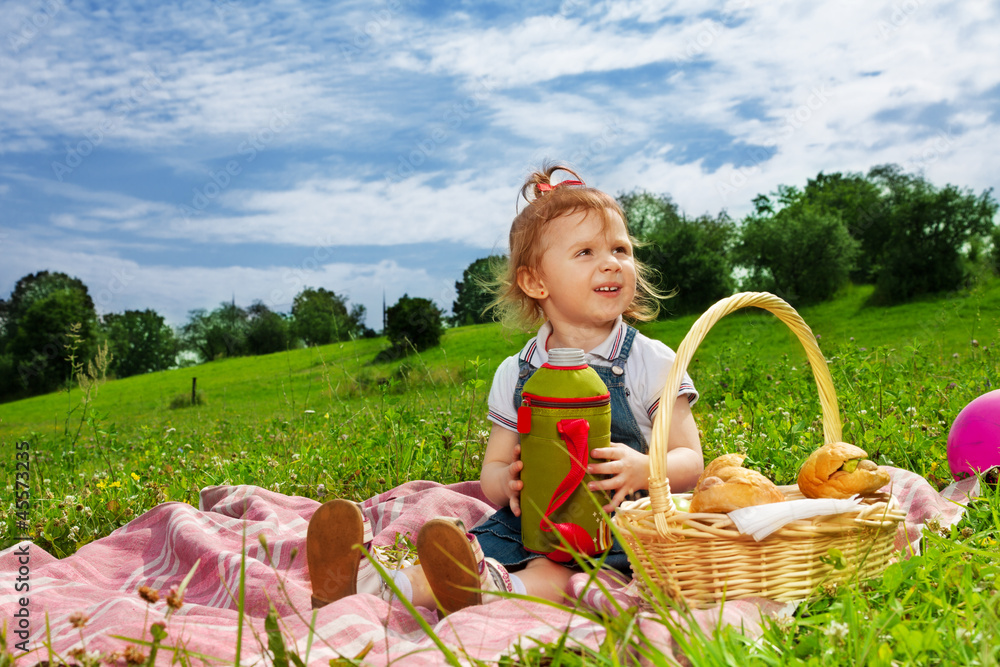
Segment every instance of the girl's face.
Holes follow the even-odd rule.
[[[590,329],[608,327],[631,305],[636,293],[636,272],[632,249],[624,222],[615,214],[608,225],[598,211],[584,210],[550,220],[541,238],[543,251],[537,271],[524,270],[519,282],[527,294],[539,302],[546,316],[557,330],[562,325]]]

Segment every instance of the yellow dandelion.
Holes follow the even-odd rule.
[[[109,488],[119,488],[122,486],[120,481],[116,480],[108,484]]]
[[[131,472],[131,477],[134,481],[139,482],[141,477],[134,472]]]

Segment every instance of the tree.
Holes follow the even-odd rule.
[[[233,303],[223,302],[219,307],[210,313],[203,309],[189,310],[189,321],[181,329],[182,348],[197,352],[203,362],[225,357],[241,356],[247,352],[246,341],[249,327],[247,312]]]
[[[247,309],[249,321],[249,328],[247,334],[247,347],[249,354],[256,355],[272,353],[288,349],[290,343],[289,324],[284,316],[271,311],[262,301],[257,300]]]
[[[485,258],[477,259],[464,270],[462,280],[455,283],[457,297],[453,304],[451,321],[454,326],[461,326],[489,322],[493,320],[493,312],[489,305],[493,298],[493,294],[489,286],[495,275],[495,271],[499,264],[505,261],[502,256],[491,255]]]
[[[839,216],[846,226],[851,236],[859,242],[859,252],[855,266],[851,273],[851,280],[858,283],[873,283],[881,251],[886,240],[886,231],[883,221],[886,205],[877,186],[859,173],[837,173],[825,174],[821,172],[813,179],[809,179],[801,194],[803,202],[823,213]]]
[[[867,177],[878,189],[885,203],[877,241],[872,242],[877,248],[875,272],[875,300],[885,303],[898,303],[920,295],[957,289],[969,282],[970,273],[965,261],[964,248],[975,238],[982,239],[992,232],[998,207],[990,188],[977,196],[971,190],[949,185],[939,189],[925,180],[923,176],[904,173],[898,165],[881,165],[871,169]]]
[[[77,360],[89,358],[96,348],[97,322],[96,312],[87,287],[79,279],[60,272],[41,271],[21,278],[16,284],[9,299],[0,302],[0,395],[7,397],[48,392],[57,388],[72,377],[72,363],[67,359],[71,349],[67,335],[72,325],[78,324],[77,340],[73,343]]]
[[[366,332],[364,323],[365,315],[365,307],[358,305],[354,306],[348,311],[346,298],[322,287],[316,288],[307,287],[293,299],[292,313],[295,334],[308,345],[323,345],[338,341],[364,336]]]
[[[18,315],[7,348],[17,372],[20,384],[29,395],[48,392],[57,389],[72,378],[73,364],[69,357],[74,356],[77,363],[91,358],[96,348],[97,331],[95,310],[86,288],[80,289],[74,286],[54,289],[54,291],[40,290],[32,295],[33,300]],[[79,324],[76,341],[71,340],[67,335],[74,324]]]
[[[735,261],[749,271],[742,285],[743,289],[770,291],[795,305],[805,305],[831,298],[838,288],[847,282],[857,254],[858,242],[851,238],[846,226],[838,214],[807,203],[798,189],[780,186],[774,200],[761,194],[754,201],[756,211],[744,219],[740,235],[740,241],[734,252]]]
[[[15,333],[20,319],[30,305],[56,291],[65,289],[76,290],[83,293],[90,309],[94,310],[94,306],[87,287],[81,280],[61,272],[40,271],[23,277],[17,282],[8,300],[0,300],[0,350],[8,343]],[[96,321],[96,311],[92,320]]]
[[[635,251],[637,258],[655,272],[654,285],[663,293],[677,292],[666,305],[672,313],[699,312],[733,292],[734,284],[730,254],[735,236],[735,225],[724,211],[714,218],[706,215],[691,219],[683,215],[669,196],[636,191],[619,197],[619,202],[626,214],[630,231],[641,242]]]
[[[173,365],[177,351],[178,345],[173,329],[165,322],[164,318],[152,309],[140,310],[127,310],[119,314],[111,313],[102,317],[102,329],[107,339],[112,357],[110,371],[120,378],[167,369]]]
[[[397,303],[387,309],[386,334],[393,347],[398,348],[412,346],[418,351],[437,345],[444,330],[442,319],[444,314],[430,299],[409,296],[404,294]]]
[[[1000,225],[994,225],[990,231],[991,251],[989,258],[991,267],[995,275],[1000,275]]]

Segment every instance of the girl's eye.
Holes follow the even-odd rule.
[[[620,246],[615,249],[616,253],[628,255],[630,252],[628,248],[624,246]]]
[[[578,256],[589,255],[593,252],[589,249],[584,249],[578,252]]]

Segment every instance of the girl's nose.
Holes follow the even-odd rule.
[[[615,254],[613,253],[607,253],[604,259],[602,270],[609,271],[620,271],[622,267],[620,262]]]

